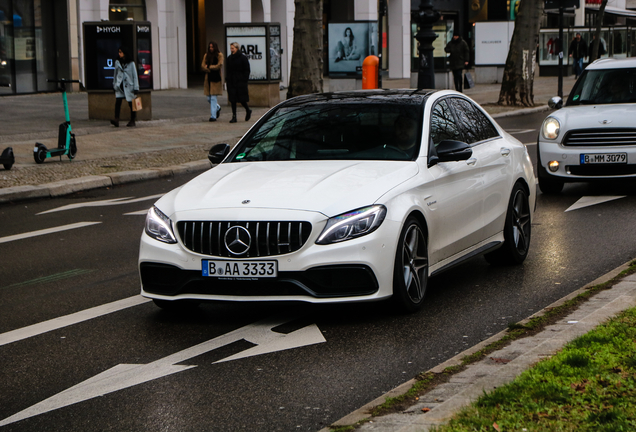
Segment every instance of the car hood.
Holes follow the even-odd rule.
[[[633,119],[636,118],[636,104],[627,104],[605,105],[590,105],[566,107],[554,112],[550,116],[558,119],[561,124],[561,134],[567,131],[575,129],[604,128],[610,128],[633,127]],[[604,124],[600,122],[608,121]]]
[[[418,163],[410,161],[286,161],[282,162],[262,162],[228,163],[221,164],[190,181],[164,198],[173,202],[164,211],[190,211],[231,208],[254,208],[298,210],[319,212],[329,217],[357,208],[375,203],[382,195],[417,174]],[[164,204],[161,199],[158,205]]]

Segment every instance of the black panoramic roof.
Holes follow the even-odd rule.
[[[320,93],[298,96],[283,102],[279,107],[290,107],[309,104],[340,103],[346,104],[355,103],[363,103],[367,104],[382,103],[387,103],[411,105],[420,105],[425,103],[429,96],[438,90],[389,89],[377,89],[375,90],[361,90],[341,92]]]

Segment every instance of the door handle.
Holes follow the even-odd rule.
[[[502,156],[508,156],[510,154],[511,150],[508,148],[503,148],[503,146],[500,150]]]
[[[466,161],[467,165],[475,165],[477,161],[477,159],[475,158],[471,158],[467,160]]]

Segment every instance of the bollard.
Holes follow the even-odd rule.
[[[362,65],[362,89],[377,89],[378,87],[379,62],[379,58],[374,55],[370,55],[365,58]]]

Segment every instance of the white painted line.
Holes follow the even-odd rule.
[[[580,198],[577,202],[564,211],[567,212],[587,207],[619,199],[627,197],[625,196],[585,196]]]
[[[56,227],[35,231],[4,237],[0,237],[0,243],[4,243],[12,241],[24,239],[58,232],[99,224],[103,222],[77,222],[79,223],[70,224],[62,226]]]
[[[38,215],[61,211],[74,209],[88,207],[93,207],[108,206],[126,204],[144,201],[153,199],[157,199],[163,196],[165,194],[158,194],[139,198],[127,197],[112,199],[87,202],[71,204],[46,211],[38,213],[36,214]]]
[[[138,296],[134,296],[128,298],[74,313],[22,328],[0,334],[0,346],[8,344],[72,325],[98,317],[142,304],[152,300]]]
[[[143,215],[143,216],[147,215],[148,211],[148,209],[144,209],[146,210],[142,210],[134,212],[124,213],[124,215]]]
[[[517,130],[509,132],[509,133],[513,135],[516,134],[520,134],[532,132],[536,131],[536,129],[527,129],[523,130]]]

